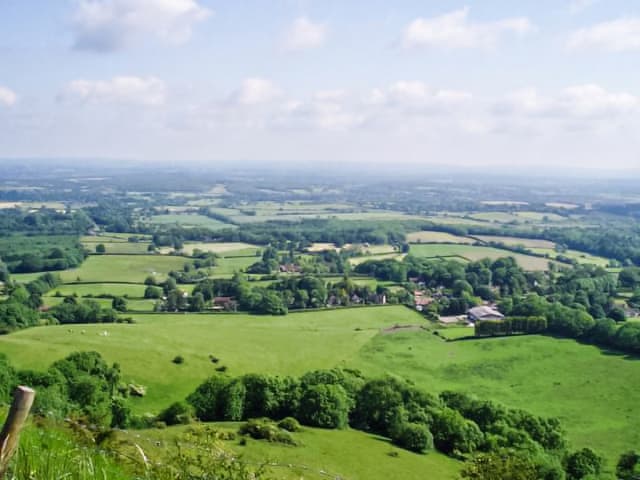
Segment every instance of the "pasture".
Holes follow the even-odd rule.
[[[451,389],[470,392],[481,398],[493,399],[506,405],[527,410],[540,415],[559,417],[574,448],[591,446],[607,456],[610,465],[614,464],[619,454],[640,443],[640,418],[636,413],[640,392],[637,387],[640,377],[640,363],[637,358],[603,351],[595,346],[583,345],[573,340],[539,336],[520,336],[451,342],[445,342],[429,332],[418,331],[376,336],[360,350],[354,365],[371,375],[386,373],[410,379],[420,386],[432,391]],[[451,329],[454,336],[460,329]]]
[[[475,240],[471,238],[452,234],[444,232],[430,231],[421,231],[417,232],[412,232],[406,235],[407,242],[412,243],[440,243],[463,244],[471,244],[475,243]]]
[[[504,236],[486,235],[474,235],[473,237],[487,243],[493,242],[497,243],[501,243],[508,246],[521,246],[532,249],[537,248],[549,249],[553,250],[555,246],[553,242],[546,240]]]
[[[297,447],[248,439],[246,445],[240,446],[237,440],[223,442],[224,447],[237,454],[245,461],[258,464],[269,458],[269,473],[282,480],[345,478],[356,480],[384,480],[395,478],[406,480],[423,480],[426,472],[430,472],[428,478],[452,480],[457,478],[461,463],[437,452],[430,452],[426,455],[420,455],[393,446],[384,438],[355,430],[332,430],[304,427],[302,431],[291,435],[300,443]],[[154,460],[161,458],[172,448],[184,433],[200,428],[212,427],[219,430],[236,432],[242,423],[220,422],[199,427],[179,426],[161,430],[156,429],[137,432],[119,433],[117,439],[123,442],[132,455],[136,455],[135,443],[139,445]],[[398,455],[391,456],[390,452],[394,452]]]
[[[554,249],[542,248],[532,248],[531,250],[537,253],[546,254],[551,258],[555,258],[559,255],[575,260],[581,264],[590,264],[605,267],[609,266],[610,260],[606,258],[575,250],[567,250],[561,253],[556,252]]]
[[[394,325],[421,322],[420,317],[406,307],[390,306],[346,309],[316,312],[293,313],[283,317],[255,316],[239,314],[194,314],[132,315],[136,324],[104,324],[48,326],[28,329],[0,337],[0,352],[6,353],[14,364],[21,368],[43,369],[56,360],[78,350],[94,350],[99,352],[110,362],[117,362],[121,365],[124,382],[140,383],[148,387],[147,397],[134,400],[134,409],[139,412],[157,412],[174,401],[182,399],[208,376],[214,374],[216,365],[209,360],[210,353],[217,356],[233,375],[251,372],[299,375],[315,368],[328,368],[349,362],[365,344],[383,328]],[[178,354],[185,358],[185,364],[177,365],[171,361]],[[106,331],[108,336],[99,335]]]
[[[506,257],[513,257],[523,269],[533,271],[544,271],[548,269],[549,259],[527,255],[515,253],[508,251],[490,247],[467,245],[429,244],[413,244],[410,249],[410,254],[420,257],[434,258],[439,257],[459,257],[471,261],[475,261],[487,258],[493,260]]]
[[[212,242],[188,242],[183,244],[182,252],[190,257],[193,254],[194,250],[198,250],[215,253],[225,256],[250,256],[255,255],[259,248],[258,246],[240,242],[220,242],[216,243]],[[161,249],[161,252],[165,253],[165,250]]]
[[[82,244],[90,253],[94,253],[96,250],[96,246],[101,244],[104,245],[106,254],[147,254],[150,242],[132,242],[114,241],[112,242],[82,242]]]
[[[175,214],[154,215],[146,220],[153,224],[166,225],[177,225],[185,227],[202,227],[211,229],[234,228],[236,227],[234,225],[222,222],[218,220],[210,218],[206,216],[198,214]]]
[[[164,280],[170,270],[181,270],[188,259],[177,256],[147,255],[93,255],[86,259],[79,268],[67,270],[60,272],[60,276],[65,283],[74,282],[84,282],[107,283],[113,282],[142,283],[149,276],[155,276],[157,280]]]
[[[67,284],[61,285],[48,292],[48,296],[57,296],[58,292],[62,296],[70,296],[87,297],[104,295],[123,296],[134,298],[142,298],[144,294],[145,286],[140,284],[100,283],[91,284]]]

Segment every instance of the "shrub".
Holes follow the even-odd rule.
[[[347,425],[347,420],[349,408],[349,403],[347,395],[342,386],[338,385],[321,385],[308,386],[303,392],[300,400],[299,413],[299,417],[302,422],[308,425],[325,428],[345,428]]]
[[[158,415],[157,420],[163,422],[167,425],[189,424],[192,419],[192,410],[190,406],[183,402],[176,402],[172,404]]]
[[[603,463],[603,459],[597,455],[594,451],[588,448],[584,448],[568,455],[565,461],[565,468],[568,480],[579,480],[590,475],[597,476],[601,471]]]
[[[184,361],[184,357],[180,355],[178,355],[174,357],[172,361],[175,364],[183,364],[185,360]]]
[[[297,432],[301,430],[301,427],[299,423],[295,418],[291,417],[286,417],[278,422],[278,427],[284,430],[291,432]]]
[[[240,427],[239,433],[243,435],[247,435],[256,440],[265,440],[276,443],[282,443],[290,445],[296,445],[295,441],[289,432],[281,430],[274,422],[268,419],[251,419]]]
[[[391,439],[394,444],[411,451],[418,453],[422,453],[433,448],[433,437],[430,431],[425,425],[413,423],[404,423],[397,427],[394,432]]]
[[[224,365],[222,365],[215,368],[216,371],[219,372],[223,373],[227,371],[228,367]]]

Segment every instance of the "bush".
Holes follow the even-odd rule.
[[[411,451],[418,453],[422,453],[433,448],[433,437],[430,431],[425,425],[413,423],[403,423],[393,432],[391,440],[394,444]]]
[[[172,361],[175,364],[183,364],[185,360],[184,361],[184,357],[180,355],[178,355],[174,357]]]
[[[565,465],[568,480],[579,480],[591,475],[595,476],[599,474],[603,465],[603,459],[597,455],[594,451],[588,448],[584,448],[571,454],[566,458]]]
[[[301,430],[301,427],[299,423],[295,418],[291,417],[286,417],[278,422],[278,427],[284,430],[291,432],[297,432]]]
[[[281,430],[274,422],[268,419],[251,419],[240,427],[239,433],[243,435],[247,435],[256,440],[265,440],[276,443],[282,443],[290,445],[296,445],[295,441],[289,432]]]
[[[176,402],[172,404],[158,415],[157,420],[163,422],[167,425],[189,424],[192,419],[192,410],[190,406],[183,402]]]
[[[312,426],[327,428],[345,428],[347,425],[347,421],[349,409],[349,403],[347,395],[342,386],[338,385],[325,385],[321,384],[311,386],[304,390],[301,397],[298,416],[303,423]]]

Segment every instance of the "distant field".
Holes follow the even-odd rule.
[[[502,236],[480,235],[472,235],[476,238],[485,242],[493,242],[502,243],[508,246],[516,246],[520,245],[526,248],[536,248],[553,249],[555,245],[553,242],[545,240]]]
[[[94,282],[101,283],[118,282],[141,283],[151,274],[160,280],[164,280],[168,272],[172,270],[181,270],[183,265],[189,261],[183,257],[154,255],[96,255],[88,257],[79,268],[59,272],[64,282]]]
[[[97,350],[110,362],[118,362],[122,368],[124,382],[139,382],[149,387],[148,396],[133,401],[137,412],[156,412],[176,400],[183,399],[200,381],[216,372],[207,355],[213,354],[220,358],[220,363],[229,367],[229,373],[234,375],[250,372],[297,375],[316,368],[329,368],[349,359],[382,328],[394,325],[420,322],[421,318],[404,306],[347,309],[289,314],[284,317],[237,315],[167,314],[161,315],[130,315],[138,322],[134,324],[97,324],[74,327],[70,333],[68,325],[32,328],[0,337],[0,352],[6,353],[18,367],[41,369],[75,350]],[[185,356],[185,365],[175,365],[170,361],[177,355]],[[108,336],[99,336],[104,331],[110,332]]]
[[[102,244],[105,248],[105,253],[110,254],[147,254],[148,250],[149,242],[124,242],[120,241],[112,242],[83,242],[83,246],[91,253],[96,253],[96,246]]]
[[[152,223],[166,225],[175,224],[187,227],[204,227],[214,229],[231,228],[235,228],[235,226],[198,214],[167,214],[165,215],[156,215],[148,219]]]
[[[488,258],[493,260],[506,257],[514,257],[520,266],[526,270],[540,271],[548,270],[549,259],[514,253],[504,250],[488,247],[468,245],[463,245],[413,244],[410,249],[410,254],[422,257],[452,257],[457,256],[472,261]]]
[[[368,255],[356,257],[349,258],[348,262],[352,265],[358,265],[367,261],[372,260],[379,260],[392,259],[400,261],[406,256],[406,254],[396,253],[389,253],[385,254],[373,255]]]
[[[332,243],[323,243],[319,242],[317,243],[313,243],[309,248],[308,246],[307,251],[312,252],[321,252],[329,250],[335,250],[338,248]]]
[[[466,244],[472,244],[476,241],[471,238],[450,234],[451,233],[432,231],[420,231],[418,232],[414,232],[407,234],[406,238],[408,243],[443,243]]]
[[[398,479],[407,480],[423,480],[427,478],[447,480],[457,479],[462,463],[436,452],[420,455],[392,446],[387,439],[355,430],[332,430],[304,427],[302,431],[292,434],[299,445],[295,447],[249,439],[245,446],[239,446],[237,440],[224,442],[225,447],[242,456],[243,460],[259,464],[268,459],[271,466],[267,472],[279,480],[320,480],[325,479],[376,480]],[[131,446],[131,455],[136,455],[135,443],[153,460],[163,456],[167,447],[173,447],[181,434],[192,427],[179,426],[161,430],[157,429],[131,432],[118,432],[118,439]],[[241,423],[221,422],[206,425],[236,433]],[[392,451],[397,455],[391,456]]]
[[[217,265],[212,268],[212,277],[231,276],[233,273],[245,270],[251,265],[257,262],[259,259],[254,256],[241,256],[243,257],[225,258],[217,259]]]
[[[573,259],[583,264],[591,264],[606,267],[610,264],[610,260],[604,257],[595,256],[588,253],[575,250],[568,250],[560,254],[553,249],[543,248],[532,248],[532,251],[537,253],[548,254],[550,258],[555,258],[560,255]]]
[[[370,374],[388,373],[410,379],[420,386],[432,391],[451,389],[470,392],[480,398],[490,398],[512,407],[521,408],[540,415],[558,417],[567,431],[573,449],[589,446],[606,455],[609,467],[615,466],[618,456],[632,445],[640,445],[640,418],[637,414],[637,406],[640,401],[640,363],[638,358],[603,351],[597,347],[581,344],[573,340],[539,336],[525,336],[453,342],[445,342],[429,332],[416,332],[377,336],[360,350],[354,365]]]
[[[553,208],[559,208],[571,210],[579,207],[579,205],[571,203],[555,202],[549,202],[544,205]]]
[[[204,251],[228,255],[245,255],[249,256],[255,253],[259,248],[258,246],[240,242],[224,242],[218,243],[210,242],[208,243],[198,242],[196,243],[184,243],[182,251],[187,255],[192,255],[194,250],[198,249]],[[161,249],[162,254],[174,249],[167,248],[167,250]]]
[[[96,284],[71,284],[61,285],[48,292],[47,296],[55,296],[58,292],[63,296],[70,296],[75,294],[79,297],[84,297],[88,295],[96,296],[106,294],[117,296],[128,296],[134,298],[142,298],[144,294],[145,285],[139,284],[120,284],[98,283]]]
[[[568,220],[568,218],[554,213],[548,213],[528,211],[517,211],[515,212],[481,212],[471,213],[469,217],[480,220],[499,223],[522,222],[526,221],[543,222],[559,222]]]

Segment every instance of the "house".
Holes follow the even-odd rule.
[[[231,297],[221,296],[219,297],[215,297],[212,302],[212,310],[216,310],[235,311],[237,306],[236,301]]]
[[[303,270],[302,269],[299,265],[293,264],[281,264],[279,267],[279,271],[282,273],[299,273]]]
[[[414,291],[414,304],[417,311],[424,311],[422,310],[433,302],[433,298],[427,295],[420,291]]]
[[[501,320],[505,318],[500,312],[493,308],[488,306],[479,306],[471,308],[467,312],[467,317],[470,322],[474,322],[482,320]]]

